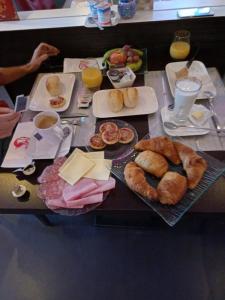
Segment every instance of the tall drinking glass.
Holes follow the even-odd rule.
[[[201,88],[202,84],[200,80],[194,77],[187,77],[176,81],[175,88],[175,98],[174,117],[174,121],[179,124],[184,124],[187,120],[192,107],[196,99]]]
[[[190,51],[190,32],[186,30],[180,30],[175,32],[174,39],[170,47],[170,55],[173,59],[178,60],[184,60],[189,55]]]

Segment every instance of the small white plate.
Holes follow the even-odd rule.
[[[93,113],[95,117],[102,118],[119,117],[123,116],[142,115],[150,114],[156,112],[158,109],[158,103],[154,89],[150,87],[144,86],[141,87],[135,87],[137,88],[139,97],[137,106],[135,108],[131,108],[123,107],[124,108],[120,111],[115,113],[111,111],[108,105],[108,97],[110,89],[97,91],[93,96]]]
[[[216,89],[211,79],[205,66],[202,62],[198,61],[193,61],[192,65],[190,67],[188,72],[188,76],[191,76],[196,77],[201,80],[202,84],[202,87],[197,98],[198,99],[203,99],[207,98],[204,94],[205,91],[209,91],[214,95],[212,96],[216,96]],[[186,65],[187,61],[184,61],[180,62],[168,63],[165,68],[171,92],[174,98],[175,90],[176,72],[177,72],[181,69]]]
[[[206,129],[199,129],[185,128],[183,127],[172,130],[169,129],[163,126],[164,130],[168,135],[173,136],[189,136],[204,135],[208,133],[209,131]],[[174,123],[173,118],[174,114],[173,111],[170,110],[169,111],[167,106],[164,106],[161,110],[161,112],[162,122],[169,121]],[[197,126],[201,126],[202,125],[207,128],[210,128],[209,119],[208,117],[206,120],[205,118],[204,126],[202,123],[195,121],[195,125]],[[199,110],[199,105],[194,104],[192,110],[193,111]],[[201,111],[203,111],[203,109],[208,116],[208,109],[201,105]],[[189,120],[188,120],[185,125],[193,125],[193,123]]]
[[[69,106],[75,81],[75,76],[74,74],[54,73],[50,74],[49,72],[41,77],[39,82],[31,97],[29,109],[33,111],[40,111],[53,110],[57,112],[61,112],[66,110]],[[50,106],[50,104],[49,100],[54,98],[56,97],[51,96],[47,90],[46,87],[46,82],[47,78],[52,75],[56,75],[59,76],[62,86],[62,93],[59,95],[65,98],[66,102],[64,106],[60,108],[55,108],[55,109]]]

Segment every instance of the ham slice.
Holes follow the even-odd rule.
[[[97,188],[93,190],[86,194],[86,196],[90,196],[95,194],[102,193],[104,192],[115,188],[116,180],[114,178],[110,177],[109,180],[95,180],[96,185],[97,183]]]
[[[103,201],[103,193],[98,193],[100,194],[91,195],[93,196],[86,197],[79,199],[73,200],[66,202],[66,207],[69,208],[78,208],[82,205],[83,206],[90,204],[98,203]]]
[[[78,181],[75,185],[71,186],[67,186],[63,191],[63,198],[67,201],[75,200],[76,199],[81,198],[92,191],[96,189],[98,186],[93,179],[83,178],[82,179]]]

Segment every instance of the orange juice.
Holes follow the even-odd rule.
[[[186,42],[182,41],[175,41],[171,44],[170,49],[170,56],[175,59],[181,60],[186,58],[188,55],[190,51],[190,44]]]
[[[95,89],[100,88],[102,81],[103,77],[102,76],[101,70],[97,69],[99,68],[92,67],[88,67],[82,70],[82,80],[85,86],[90,89]]]

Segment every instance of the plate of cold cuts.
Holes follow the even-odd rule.
[[[57,213],[65,215],[78,215],[87,213],[93,210],[100,205],[101,205],[108,195],[111,189],[115,188],[115,179],[111,177],[107,180],[97,180],[86,178],[81,178],[76,184],[72,185],[69,184],[60,177],[59,176],[59,170],[67,158],[65,157],[61,157],[54,160],[53,164],[46,167],[38,178],[39,185],[37,192],[38,197],[42,199],[47,207],[51,210]]]

